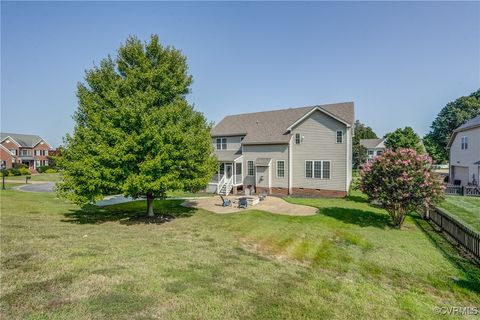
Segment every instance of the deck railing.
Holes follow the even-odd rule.
[[[475,196],[480,197],[480,186],[464,186],[446,185],[445,187],[445,191],[444,191],[446,195],[471,196]]]

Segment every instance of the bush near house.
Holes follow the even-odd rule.
[[[20,175],[29,175],[31,174],[30,170],[24,167],[18,169],[20,173]]]
[[[361,191],[368,195],[370,200],[378,202],[384,207],[391,217],[394,227],[401,228],[406,214],[419,210],[423,210],[440,201],[443,195],[443,186],[440,180],[431,168],[432,160],[429,156],[419,154],[415,149],[398,149],[394,151],[388,148],[383,155],[378,157],[371,163],[365,164],[360,172],[361,177],[360,184]]]
[[[48,170],[50,171],[48,173],[53,173],[58,171],[54,168],[56,167],[50,166],[39,166],[36,168],[37,172],[42,173],[47,173]]]

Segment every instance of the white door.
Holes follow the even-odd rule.
[[[226,178],[229,179],[231,178],[233,173],[232,164],[226,164]]]

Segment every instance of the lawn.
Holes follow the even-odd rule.
[[[441,203],[440,207],[444,209],[452,215],[461,221],[470,226],[477,231],[480,232],[480,197],[453,196],[447,196],[445,200]]]
[[[387,215],[382,210],[369,206],[360,194],[347,199],[288,199],[293,202],[316,206],[321,210],[318,215],[307,217],[288,217],[252,210],[236,214],[217,215],[208,212],[181,207],[178,200],[155,201],[156,214],[168,214],[178,218],[163,224],[146,223],[136,217],[145,210],[145,202],[134,202],[100,209],[93,207],[82,209],[58,199],[52,194],[32,194],[8,190],[1,193],[1,277],[0,317],[12,319],[154,319],[385,319],[437,319],[433,307],[480,306],[480,270],[457,255],[456,251],[425,222],[414,216],[407,217],[404,230],[390,230]]]
[[[60,173],[43,173],[39,174],[31,175],[31,181],[43,181],[56,182],[60,180],[61,178]],[[23,182],[25,182],[25,176],[8,176],[4,179],[11,180],[17,180]]]

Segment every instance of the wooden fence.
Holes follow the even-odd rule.
[[[462,186],[446,185],[445,187],[445,191],[444,191],[446,195],[471,196],[475,196],[480,197],[480,186]]]
[[[466,226],[462,223],[450,215],[446,212],[438,208],[434,208],[430,210],[428,215],[430,220],[431,220],[444,231],[457,241],[459,243],[479,261],[480,261],[480,233],[477,232]]]

